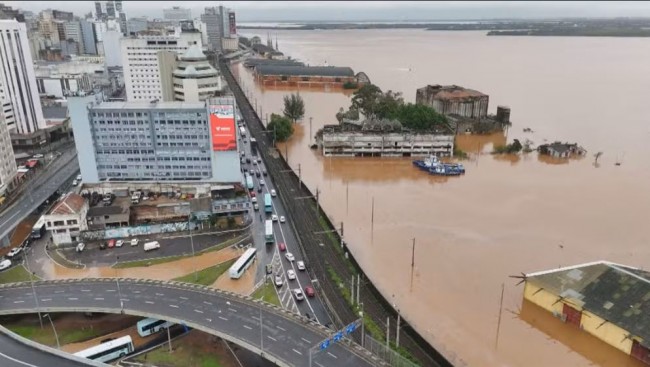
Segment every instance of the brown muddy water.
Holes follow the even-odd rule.
[[[458,178],[435,178],[413,168],[409,159],[325,158],[308,148],[310,138],[322,124],[336,123],[334,115],[340,107],[349,107],[349,97],[341,93],[300,90],[306,104],[306,115],[286,149],[291,167],[302,169],[302,177],[312,190],[320,188],[322,204],[334,222],[345,222],[345,235],[353,253],[383,294],[423,336],[458,365],[483,366],[639,366],[591,338],[571,338],[573,331],[547,317],[541,324],[522,318],[522,288],[509,275],[604,259],[644,268],[650,259],[646,219],[650,216],[650,116],[646,113],[650,91],[650,40],[629,38],[485,37],[483,32],[429,32],[421,30],[352,30],[348,31],[271,31],[278,35],[280,51],[313,65],[351,66],[356,72],[364,70],[379,87],[403,92],[406,100],[414,103],[416,89],[427,84],[458,84],[490,94],[490,113],[500,104],[511,106],[513,126],[506,135],[460,136],[459,147],[470,153],[465,176]],[[514,157],[489,155],[493,146],[515,138],[531,140],[536,144],[557,140],[577,142],[588,150],[587,157],[569,162],[538,157],[536,153]],[[282,111],[282,98],[288,91],[259,90],[242,66],[234,68],[263,116]],[[498,346],[495,341],[501,285],[505,283],[504,309]],[[411,242],[416,239],[414,285],[410,287]],[[603,151],[599,167],[593,166],[593,153]],[[371,228],[371,201],[375,204],[373,232]],[[522,132],[528,126],[534,133]]]

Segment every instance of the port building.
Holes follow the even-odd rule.
[[[605,261],[599,261],[584,264],[527,274],[525,280],[524,299],[551,313],[571,327],[575,327],[594,336],[624,353],[650,365],[650,272],[636,268]]]
[[[487,117],[488,111],[489,96],[478,91],[455,85],[441,86],[443,85],[428,85],[417,90],[416,95],[416,103],[428,106],[433,108],[438,112],[445,115],[455,115],[467,118],[476,119],[481,119]]]
[[[274,64],[262,64],[254,67],[254,73],[256,80],[264,86],[268,86],[272,87],[276,86],[305,87],[343,87],[345,83],[358,85],[358,79],[352,68],[346,67],[322,66],[272,65]]]

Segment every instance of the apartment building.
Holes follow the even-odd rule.
[[[0,196],[3,195],[7,188],[11,186],[13,180],[17,172],[17,168],[16,164],[8,127],[6,122],[2,114],[0,114]]]

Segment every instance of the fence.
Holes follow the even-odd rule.
[[[386,347],[385,341],[381,342],[371,337],[370,335],[366,334],[364,340],[364,347],[378,357],[389,364],[392,367],[418,367],[419,365],[410,361],[392,349]]]

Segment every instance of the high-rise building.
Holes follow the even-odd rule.
[[[234,115],[235,103],[233,98],[224,98],[207,103],[169,102],[100,102],[91,97],[71,97],[68,101],[83,182],[96,183],[102,181],[184,181],[241,182],[240,162],[237,147],[237,134]]]
[[[3,114],[0,114],[0,195],[3,195],[6,190],[11,184],[17,172],[17,168],[9,132],[9,128],[4,118]]]
[[[79,21],[66,21],[64,24],[65,38],[63,38],[67,41],[72,40],[77,44],[78,54],[84,54],[85,51],[82,32],[81,25]]]
[[[124,12],[120,12],[119,15],[119,22],[122,33],[124,36],[128,35],[128,31],[126,14]]]
[[[187,8],[183,8],[174,6],[175,7],[163,9],[163,19],[166,20],[172,21],[174,25],[178,25],[179,22],[183,20],[192,20],[191,13],[191,9]]]
[[[94,6],[95,4],[95,16],[97,20],[103,19],[104,15],[102,8],[102,6],[101,1],[95,1]]]
[[[74,20],[74,15],[72,12],[68,12],[56,10],[52,10],[52,15],[53,19],[57,20],[70,21]]]
[[[124,38],[121,42],[121,53],[127,99],[129,101],[140,101],[163,100],[163,92],[161,82],[159,58],[157,54],[158,50],[170,50],[182,55],[191,45],[202,45],[200,32],[181,32],[180,34],[168,35],[140,35],[136,37]]]
[[[113,67],[122,66],[123,59],[122,56],[121,41],[123,37],[122,33],[115,30],[107,30],[102,33],[102,45],[104,56],[105,63],[107,67]]]
[[[0,100],[6,100],[10,102],[14,113],[15,128],[18,133],[25,134],[34,132],[39,129],[45,127],[45,123],[37,89],[32,57],[30,50],[25,24],[14,20],[0,20]]]
[[[217,7],[206,7],[204,13],[201,17],[201,19],[205,24],[208,42],[208,49],[217,52],[221,52],[221,40],[223,28],[222,25],[222,19],[219,11]]]
[[[219,73],[208,61],[208,60],[199,46],[191,46],[180,58],[176,69],[173,73],[173,79],[174,99],[178,101],[193,102],[205,101],[205,100],[216,96],[222,89],[222,82]]]
[[[110,1],[106,1],[106,13],[108,17],[112,17],[114,18],[116,17],[115,6],[114,2],[112,0]]]
[[[115,0],[115,8],[116,12],[120,13],[123,12],[122,1],[120,0]]]
[[[79,22],[81,27],[82,39],[83,48],[85,53],[95,55],[97,54],[97,49],[96,45],[97,43],[97,37],[95,31],[94,23],[87,19],[84,19]]]
[[[0,3],[0,19],[15,19],[20,22],[25,22],[25,17],[19,9],[13,9],[13,8],[9,6],[5,6],[4,4]]]
[[[137,17],[133,18],[133,17],[128,19],[127,24],[127,29],[128,31],[127,35],[133,35],[139,32],[144,31],[148,29],[148,21],[147,17]]]

